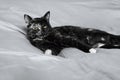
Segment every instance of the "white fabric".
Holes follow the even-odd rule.
[[[52,26],[71,25],[101,29],[114,34],[120,34],[120,28],[119,30],[120,20],[120,1],[118,0],[48,0],[0,0],[0,80],[120,80],[120,50],[118,49],[97,49],[97,53],[95,54],[86,54],[83,52],[77,49],[73,48],[68,48],[63,50],[59,56],[44,55],[40,50],[32,46],[26,38],[24,34],[25,34],[25,28],[26,26],[24,20],[24,14],[27,14],[33,17],[39,17],[44,15],[46,11],[51,11],[50,21]]]

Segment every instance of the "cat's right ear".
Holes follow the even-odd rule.
[[[32,19],[32,17],[28,16],[30,15],[24,14],[24,17],[25,23],[30,24],[30,23]]]

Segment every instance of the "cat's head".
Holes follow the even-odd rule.
[[[50,11],[49,11],[45,13],[45,15],[39,18],[33,18],[30,16],[26,14],[24,15],[24,19],[27,25],[27,34],[28,38],[33,39],[38,38],[42,38],[48,35],[51,30],[52,29],[50,24],[49,21],[50,15]]]

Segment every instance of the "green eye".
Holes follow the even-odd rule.
[[[45,28],[47,28],[47,26],[42,27]]]

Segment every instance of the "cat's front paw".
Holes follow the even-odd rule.
[[[96,49],[92,48],[88,51],[91,53],[96,53],[97,52]]]
[[[45,55],[52,55],[52,50],[50,49],[48,49],[45,51]]]

